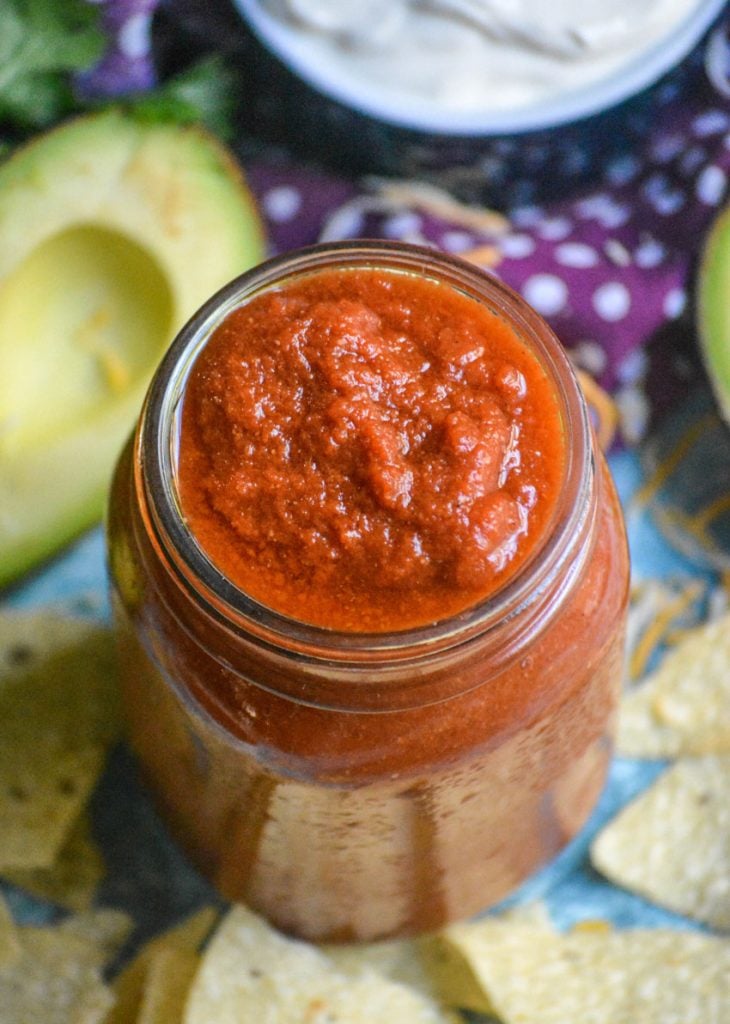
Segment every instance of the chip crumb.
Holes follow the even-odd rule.
[[[571,929],[571,933],[597,933],[602,934],[612,931],[611,923],[603,919],[583,919],[575,923]]]

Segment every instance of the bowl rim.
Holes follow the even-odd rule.
[[[347,81],[327,67],[307,60],[297,33],[266,10],[260,0],[233,0],[234,5],[262,44],[302,80],[317,91],[360,114],[395,127],[416,132],[455,137],[511,135],[543,130],[586,118],[604,111],[641,92],[681,62],[710,27],[726,5],[726,0],[695,0],[694,5],[669,33],[610,74],[585,87],[558,94],[547,101],[513,109],[462,112],[446,110],[434,111],[433,104],[405,99],[384,102],[382,97]]]

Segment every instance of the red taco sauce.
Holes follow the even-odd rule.
[[[421,276],[372,270],[326,271],[263,295],[231,313],[216,330],[195,363],[186,387],[179,452],[179,485],[183,514],[198,543],[226,576],[256,600],[291,617],[333,630],[388,632],[447,618],[491,594],[527,558],[553,513],[564,470],[564,439],[558,403],[543,368],[509,323],[469,297]]]
[[[604,462],[593,446],[582,399],[558,342],[541,319],[508,289],[459,261],[406,246],[367,243],[313,249],[274,260],[229,286],[181,332],[154,381],[137,433],[117,469],[109,519],[109,551],[131,741],[171,829],[225,896],[246,901],[288,932],[314,939],[353,940],[419,933],[483,909],[502,898],[575,835],[597,799],[610,755],[613,717],[620,683],[628,565],[620,510]]]

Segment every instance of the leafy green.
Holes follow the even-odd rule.
[[[137,97],[127,105],[136,116],[145,120],[162,121],[173,121],[180,124],[201,123],[224,139],[229,139],[233,133],[233,122],[239,86],[238,76],[220,56],[211,56],[202,59],[150,92]]]
[[[73,108],[74,104],[68,73],[88,66],[100,57],[106,41],[98,26],[98,8],[82,0],[1,0],[0,5],[0,121],[8,122],[17,128],[28,129],[45,127]]]
[[[201,123],[224,139],[232,136],[236,99],[240,92],[238,75],[221,57],[213,56],[204,58],[150,91],[115,100],[78,96],[73,89],[73,72],[89,68],[101,57],[108,41],[100,28],[99,5],[83,0],[0,0],[0,129],[5,129],[5,139],[0,138],[0,158],[9,141],[15,142],[34,130],[45,128],[70,113],[119,105],[141,119],[186,124]]]

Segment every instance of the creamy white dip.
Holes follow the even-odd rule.
[[[659,43],[699,6],[702,0],[259,0],[266,10],[298,37],[300,59],[327,70],[352,89],[365,88],[371,96],[390,102],[429,104],[440,111],[467,113],[488,109],[505,110],[531,106],[605,78]]]

